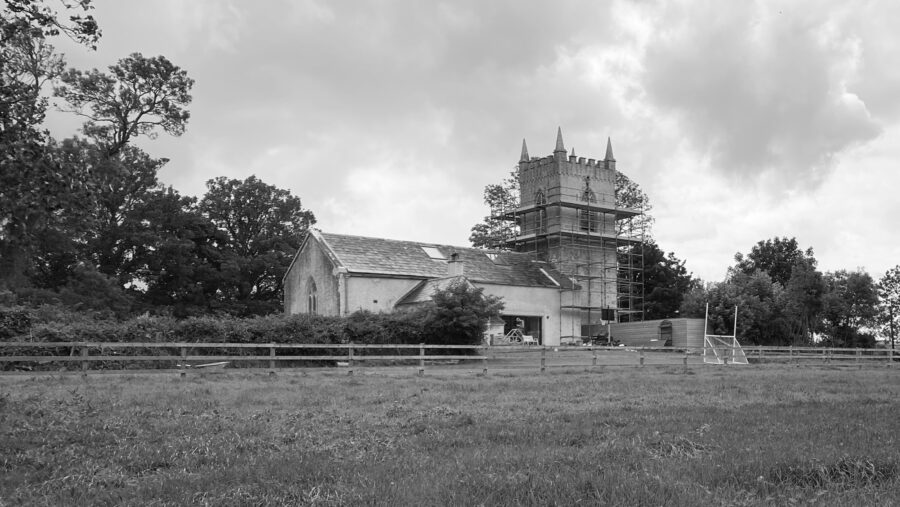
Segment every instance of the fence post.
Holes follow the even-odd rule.
[[[353,341],[349,342],[350,347],[348,349],[348,375],[353,375]]]
[[[889,367],[893,366],[893,349],[888,349],[888,359],[889,363],[888,365]]]
[[[270,342],[270,351],[269,358],[270,356],[269,365],[269,375],[274,377],[275,373],[275,357],[276,353],[275,348],[275,344]]]
[[[639,363],[642,368],[644,365],[645,358],[644,357],[644,350],[642,347],[639,352]]]
[[[758,345],[758,359],[761,364],[763,361],[763,350],[761,345]]]
[[[180,370],[180,377],[186,377],[186,371],[187,365],[186,361],[187,353],[187,347],[181,347],[180,350],[181,361]]]
[[[861,361],[861,351],[860,349],[856,349],[856,362],[858,366],[859,370],[860,369],[862,368]]]
[[[592,366],[597,366],[597,357],[596,348],[595,350],[592,346],[591,348],[592,354]]]
[[[689,371],[688,370],[688,351],[689,350],[685,349],[683,359],[683,367],[685,372]]]
[[[424,343],[420,343],[420,355],[418,375],[421,376],[425,375],[424,374],[425,362],[424,355],[425,357],[425,345]]]
[[[546,352],[546,348],[542,347],[541,351],[540,368],[540,372],[543,373],[545,372],[546,363],[545,360]]]
[[[793,345],[792,345],[790,346],[789,347],[789,360],[788,364],[794,363],[793,362]]]
[[[88,361],[85,359],[81,361],[82,376],[84,377],[87,375],[88,365]],[[86,358],[89,353],[87,344],[82,344],[81,350],[81,354],[82,358]]]

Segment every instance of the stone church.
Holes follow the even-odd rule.
[[[429,299],[433,290],[459,278],[504,300],[503,329],[495,326],[493,333],[506,333],[518,322],[540,344],[580,343],[584,337],[597,335],[605,323],[635,320],[640,303],[639,262],[632,254],[642,238],[632,226],[641,211],[619,207],[615,198],[616,164],[609,139],[604,159],[586,159],[566,150],[560,129],[552,156],[530,157],[524,140],[518,165],[519,201],[517,208],[492,210],[492,219],[499,232],[492,250],[438,244],[334,234],[313,229],[296,254],[284,278],[285,312],[331,315],[347,315],[358,310],[387,312]]]

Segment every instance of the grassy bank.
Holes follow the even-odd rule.
[[[349,377],[334,373],[284,374],[274,378],[236,373],[183,379],[151,376],[0,378],[0,504],[67,505],[90,504],[264,504],[299,503],[404,505],[551,504],[744,505],[798,503],[845,505],[900,505],[900,462],[897,436],[900,431],[900,371],[878,370],[708,367],[684,373],[679,369],[620,369],[594,373],[521,375],[394,377],[372,375]]]

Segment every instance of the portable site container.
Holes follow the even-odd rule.
[[[704,338],[704,319],[690,318],[674,318],[625,323],[610,323],[610,334],[613,340],[617,340],[626,346],[639,347],[657,347],[670,346],[677,349],[683,349],[698,350],[703,348]]]

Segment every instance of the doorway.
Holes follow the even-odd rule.
[[[506,334],[516,327],[517,323],[517,319],[521,319],[522,324],[524,325],[523,334],[532,336],[538,344],[542,345],[542,317],[538,316],[506,315],[501,315],[504,322],[504,334]]]

